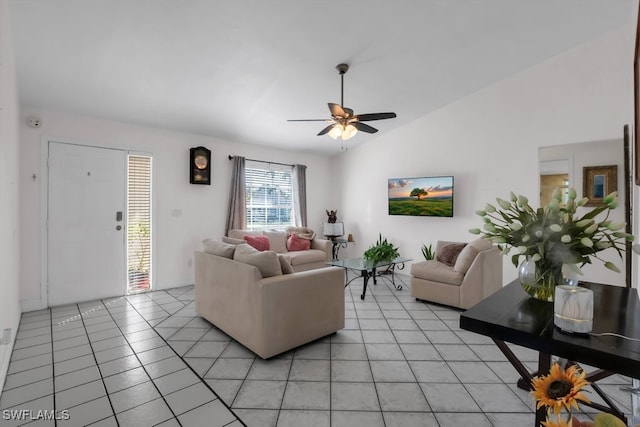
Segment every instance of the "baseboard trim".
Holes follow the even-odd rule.
[[[0,398],[4,389],[4,386],[13,349],[15,342],[22,312],[19,310],[12,326],[12,331],[10,341],[7,345],[0,345]]]
[[[44,309],[48,308],[47,307],[46,303],[43,303],[41,299],[37,298],[33,299],[23,300],[19,303],[21,304],[21,309],[23,313],[40,310]]]

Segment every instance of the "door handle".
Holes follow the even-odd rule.
[[[116,214],[116,221],[122,221],[123,219],[123,212],[121,211],[117,211]]]

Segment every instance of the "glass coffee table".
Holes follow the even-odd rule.
[[[402,284],[396,285],[395,280],[395,269],[402,270],[406,262],[412,261],[412,259],[403,257],[399,257],[392,260],[376,262],[362,258],[357,258],[342,260],[335,260],[326,263],[329,265],[343,268],[347,271],[354,271],[361,274],[349,280],[347,275],[345,287],[358,277],[362,277],[364,282],[363,287],[363,292],[360,299],[364,300],[366,293],[369,278],[373,278],[374,284],[377,284],[377,278],[387,275],[391,275],[391,282],[397,290],[402,290]]]

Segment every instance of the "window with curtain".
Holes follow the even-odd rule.
[[[294,225],[295,219],[294,211],[292,175],[293,166],[281,165],[251,161],[247,160],[245,169],[246,189],[246,221],[248,230],[256,230],[276,228],[283,228]]]

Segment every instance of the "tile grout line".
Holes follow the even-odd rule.
[[[92,353],[91,353],[95,362],[97,368],[100,375],[100,380],[104,389],[107,398],[113,415],[112,415],[118,427],[120,424],[116,416],[115,409],[109,392],[108,392],[100,366],[96,357],[96,353],[93,346],[93,343],[86,328],[85,318],[80,310],[80,306],[78,304],[78,310],[80,314],[80,319],[82,323],[87,340]],[[104,419],[94,421],[94,423],[110,418],[108,417],[102,418]],[[100,304],[104,305],[104,301],[100,300]],[[109,312],[106,307],[105,306],[105,311]],[[100,399],[98,398],[92,400]],[[83,404],[87,402],[83,402]]]
[[[128,304],[142,317],[143,321],[147,323],[152,330],[160,337],[168,348],[191,370],[194,375],[199,378],[200,382],[212,392],[216,399],[220,401],[242,425],[246,427],[246,425],[230,407],[220,397],[209,385],[204,379],[204,377],[200,377],[190,364],[186,362],[182,356],[181,356],[168,344],[166,339],[155,330],[155,327],[150,324],[138,311],[137,307],[127,299],[125,298]],[[174,416],[177,422],[181,424],[173,410],[166,401],[165,397],[158,388],[158,391],[165,402]],[[172,317],[172,316],[177,313],[169,314],[168,318]],[[141,365],[148,375],[148,373],[141,362]],[[157,387],[153,381],[153,379],[151,379],[154,386],[157,390]],[[184,304],[183,308],[188,306],[190,304]],[[188,411],[184,413],[187,413],[196,408],[193,408]],[[137,354],[135,351],[134,353],[137,359]],[[141,294],[135,294],[138,295],[143,295]],[[162,292],[167,292],[163,290]],[[157,323],[161,324],[162,322]],[[154,303],[156,302],[152,300]]]
[[[138,356],[138,354],[131,346],[131,344],[126,335],[116,321],[111,312],[107,308],[106,310],[109,315],[120,333],[133,353],[142,368],[145,372],[149,378],[149,381],[158,392],[160,396],[171,413],[178,424],[182,425],[181,424],[173,410],[166,400],[164,395],[160,391],[142,362]],[[148,401],[132,407],[124,411],[120,412],[121,413],[134,409],[143,405],[152,402]],[[117,417],[115,409],[112,404],[112,409],[114,413],[114,417],[119,426],[120,423]],[[100,369],[99,364],[98,366],[98,367],[106,391],[106,384],[104,384],[104,378]],[[126,297],[124,299],[126,303],[133,306]],[[160,422],[160,423],[165,422],[170,420],[168,419]],[[137,309],[133,307],[138,315]],[[111,399],[109,396],[109,400],[111,404]]]

